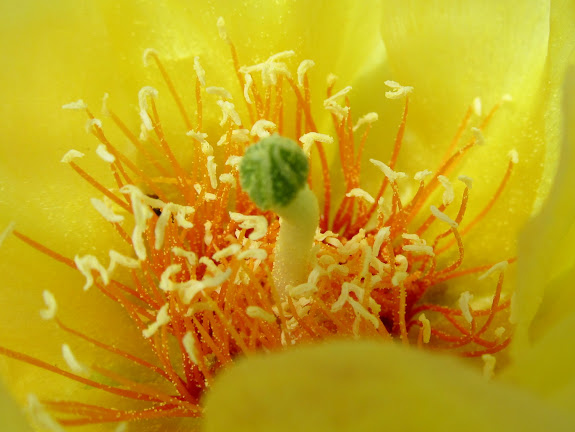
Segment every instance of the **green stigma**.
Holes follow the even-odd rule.
[[[262,210],[274,209],[288,205],[306,183],[309,171],[309,164],[306,156],[301,148],[292,140],[276,134],[265,138],[247,148],[239,168],[241,186],[249,195],[252,201]]]
[[[307,184],[309,169],[308,159],[302,149],[293,140],[276,135],[265,138],[247,148],[239,167],[241,188],[246,191],[254,203],[262,210],[273,210],[280,218],[280,228],[275,249],[274,265],[272,273],[274,284],[283,297],[290,287],[294,287],[306,281],[310,271],[311,251],[319,221],[319,209],[316,197]]]

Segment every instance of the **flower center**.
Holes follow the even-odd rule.
[[[194,150],[191,162],[177,159],[156,104],[157,90],[145,86],[139,93],[141,128],[138,136],[106,105],[103,112],[128,139],[151,168],[144,170],[108,139],[101,123],[81,100],[64,107],[84,111],[88,116],[87,130],[101,142],[97,152],[111,170],[117,185],[107,188],[78,165],[79,152],[71,150],[62,159],[104,196],[90,202],[133,250],[132,257],[110,250],[108,267],[91,254],[68,259],[16,231],[15,235],[35,248],[81,272],[86,278],[84,289],[96,288],[123,306],[157,361],[152,363],[70,327],[56,318],[56,298],[46,290],[43,318],[55,320],[62,330],[126,359],[167,382],[169,386],[147,387],[95,364],[87,367],[78,363],[68,346],[62,352],[71,372],[0,346],[0,352],[110,393],[148,403],[146,407],[126,410],[62,401],[45,402],[63,426],[153,418],[161,416],[201,416],[200,398],[218,372],[240,356],[338,336],[379,338],[452,351],[463,356],[484,357],[487,374],[493,372],[494,354],[510,344],[508,317],[512,300],[503,294],[503,272],[506,262],[461,269],[464,258],[464,236],[478,225],[499,198],[518,160],[514,153],[492,198],[472,220],[464,221],[473,180],[459,175],[459,188],[449,178],[463,158],[482,142],[483,133],[499,104],[482,119],[468,143],[459,143],[474,113],[480,115],[478,101],[469,107],[442,162],[434,171],[423,170],[410,177],[396,169],[407,121],[411,88],[390,81],[387,98],[404,100],[404,110],[389,161],[369,160],[382,171],[380,186],[370,193],[362,188],[362,153],[378,115],[370,112],[354,122],[349,96],[351,86],[336,92],[336,77],[329,76],[323,106],[333,121],[333,132],[318,130],[314,119],[308,73],[314,62],[302,60],[293,76],[287,63],[294,53],[290,51],[279,53],[260,64],[242,67],[221,19],[217,28],[230,49],[243,100],[236,99],[224,88],[207,86],[208,79],[196,57],[195,116],[189,116],[189,106],[166,71],[158,53],[147,49],[144,62],[157,65],[187,129],[180,134]],[[318,230],[314,226],[308,243],[297,240],[310,204],[302,203],[301,212],[290,213],[295,228],[281,239],[280,218],[290,219],[274,208],[261,210],[240,186],[239,166],[246,148],[277,133],[298,143],[310,166],[306,189],[312,191],[320,204]],[[470,274],[499,274],[489,303],[481,307],[473,302],[473,294],[465,290],[455,302],[442,304],[441,287],[448,281]],[[337,147],[343,175],[343,194],[335,194],[327,147]],[[221,114],[220,135],[211,138],[205,133],[204,110],[215,110]],[[115,382],[112,386],[90,376],[88,369]],[[283,175],[281,164],[275,164],[267,176]],[[288,276],[274,277],[278,267]],[[286,246],[275,248],[279,238]],[[129,274],[130,284],[119,276]]]

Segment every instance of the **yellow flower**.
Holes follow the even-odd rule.
[[[3,41],[18,33],[19,41],[3,48],[9,64],[2,71],[4,103],[2,160],[3,226],[14,220],[18,231],[66,256],[94,254],[102,261],[113,246],[125,254],[133,253],[89,206],[90,185],[80,184],[69,166],[55,164],[70,148],[93,154],[98,142],[87,138],[77,125],[78,119],[56,108],[81,96],[94,107],[104,92],[110,93],[110,105],[132,130],[140,126],[136,96],[142,86],[158,81],[158,69],[139,65],[144,49],[154,47],[175,83],[193,83],[181,91],[194,98],[194,55],[200,57],[209,84],[232,90],[235,100],[242,100],[226,43],[219,40],[215,22],[222,15],[242,63],[255,64],[285,50],[295,50],[298,60],[313,59],[317,65],[308,75],[318,132],[336,134],[320,103],[325,99],[325,76],[332,71],[339,76],[338,86],[352,85],[351,102],[354,116],[377,110],[381,123],[373,125],[364,159],[388,159],[403,106],[385,98],[387,78],[414,87],[403,145],[396,167],[412,175],[418,170],[438,168],[468,106],[479,95],[485,113],[509,93],[514,100],[500,107],[484,133],[486,145],[460,162],[456,171],[475,180],[466,212],[471,221],[488,204],[501,183],[506,188],[477,228],[464,237],[466,267],[486,266],[515,257],[519,232],[535,210],[544,209],[525,234],[517,268],[506,272],[506,287],[516,286],[518,323],[514,364],[506,369],[506,379],[534,390],[537,396],[483,381],[456,361],[387,344],[327,345],[246,361],[222,380],[208,403],[208,430],[237,429],[246,420],[252,430],[320,430],[327,427],[321,414],[338,414],[333,425],[343,430],[370,430],[381,423],[410,430],[466,427],[475,431],[491,427],[490,416],[499,429],[541,430],[546,424],[565,431],[571,418],[547,402],[559,404],[572,412],[573,381],[556,392],[557,374],[573,374],[569,363],[543,364],[546,353],[574,355],[559,342],[569,340],[573,310],[564,286],[571,279],[570,224],[573,211],[564,205],[571,165],[562,152],[557,184],[551,185],[559,161],[559,88],[573,39],[573,2],[535,2],[522,10],[510,4],[464,6],[454,0],[449,6],[426,2],[321,2],[222,2],[209,6],[173,1],[165,7],[146,1],[133,5],[107,3],[79,8],[72,1],[49,7],[32,2],[17,10],[1,5]],[[2,248],[2,337],[0,344],[64,368],[59,346],[73,343],[69,334],[40,319],[41,292],[48,288],[58,299],[58,319],[98,339],[154,362],[151,352],[142,352],[142,335],[119,305],[92,289],[83,294],[80,289],[85,278],[8,237]],[[76,400],[79,392],[83,402],[134,410],[135,405],[111,399],[81,384],[62,386],[62,378],[31,370],[30,365],[1,361],[5,381],[22,404],[28,391],[37,393],[42,399]],[[474,292],[473,310],[488,309],[496,283],[479,283],[472,278],[463,285],[452,282],[428,302],[454,307],[463,292]],[[73,345],[78,360],[98,359],[98,365],[121,376],[89,376],[104,385],[125,377],[138,381],[135,364],[124,359],[114,361],[89,344]],[[157,103],[168,141],[178,141],[183,129],[177,108],[164,86]],[[206,107],[202,121],[213,145],[220,135],[220,110]],[[383,176],[376,166],[364,164],[360,186],[375,195]],[[106,179],[110,170],[99,158],[87,156],[80,166],[97,179]],[[551,290],[530,336],[542,340],[536,348],[528,349],[528,331],[544,289]],[[187,430],[194,424],[172,419],[146,422],[146,428]],[[501,181],[509,164],[507,154],[516,148],[520,159],[507,183]],[[334,174],[341,171],[335,147],[327,150]],[[423,338],[424,318],[412,326],[411,339]],[[133,160],[152,173],[151,162],[132,150]],[[314,159],[313,184],[322,184],[320,160]],[[183,144],[174,149],[181,162],[193,157]],[[524,405],[538,414],[533,422],[522,416]],[[333,194],[348,192],[336,175]],[[428,211],[417,213],[415,228],[428,219]],[[438,319],[433,330],[444,331],[449,325]],[[111,141],[124,143],[126,136],[110,133]],[[286,106],[296,107],[295,96],[286,97]],[[405,329],[391,330],[406,342]],[[367,319],[358,329],[369,333]],[[466,314],[464,300],[457,320]],[[431,405],[441,398],[447,402],[442,406]],[[212,332],[224,331],[212,323]]]

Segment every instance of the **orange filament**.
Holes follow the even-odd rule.
[[[66,417],[56,419],[65,426],[171,417],[201,417],[200,396],[211,384],[217,373],[238,358],[260,351],[282,350],[289,346],[340,336],[398,339],[403,343],[451,351],[469,357],[498,352],[508,345],[511,339],[494,337],[492,326],[509,313],[510,302],[503,288],[503,272],[499,277],[491,306],[482,310],[470,309],[472,321],[468,324],[462,311],[452,306],[428,303],[425,296],[440,283],[486,271],[491,264],[461,270],[464,258],[463,236],[486,216],[503,192],[512,172],[511,162],[497,191],[481,212],[463,229],[452,227],[438,234],[428,246],[423,237],[438,217],[431,215],[418,227],[412,224],[439,185],[438,176],[448,174],[475,144],[474,140],[455,150],[470,121],[471,108],[467,110],[444,159],[429,182],[420,181],[419,188],[410,200],[404,203],[399,184],[384,177],[371,204],[355,196],[342,197],[331,224],[332,179],[323,143],[315,142],[324,184],[313,190],[324,199],[319,234],[314,245],[314,261],[308,282],[293,288],[303,293],[280,297],[271,275],[280,220],[273,212],[260,212],[239,187],[238,170],[224,163],[228,158],[243,155],[246,143],[234,141],[234,131],[244,128],[229,121],[223,125],[224,147],[213,150],[223,160],[217,164],[217,173],[235,179],[235,186],[218,178],[218,188],[212,189],[206,165],[208,160],[196,142],[191,167],[176,158],[166,135],[154,100],[150,97],[148,113],[154,130],[147,139],[162,153],[158,160],[116,114],[109,112],[113,122],[157,172],[152,175],[145,172],[111,142],[95,122],[90,131],[116,159],[110,166],[118,189],[137,181],[143,197],[158,199],[165,205],[162,209],[145,203],[154,213],[141,228],[146,254],[137,268],[126,269],[132,282],[122,283],[112,278],[108,284],[94,271],[94,288],[120,305],[142,335],[143,345],[156,358],[151,362],[54,319],[61,330],[136,365],[150,376],[149,383],[161,376],[164,385],[141,384],[95,364],[91,369],[116,382],[109,386],[66,371],[25,354],[0,347],[1,354],[110,393],[146,403],[143,409],[123,410],[69,401],[42,401],[50,411]],[[318,131],[312,112],[312,101],[307,74],[301,87],[290,77],[279,74],[275,86],[254,80],[250,87],[252,103],[244,104],[252,124],[261,118],[274,122],[279,132],[297,140],[304,134]],[[345,98],[346,116],[332,115],[338,143],[346,193],[361,186],[361,156],[372,126],[368,124],[361,136],[355,136],[351,101]],[[128,195],[116,194],[73,162],[69,165],[85,180],[128,213],[138,213]],[[188,130],[194,129],[186,110],[185,94],[180,94],[157,54],[151,54]],[[388,167],[395,170],[402,145],[410,108],[407,96]],[[15,236],[53,259],[76,269],[74,261],[16,231]],[[256,230],[230,218],[230,211],[265,221],[267,229],[258,240],[251,240]],[[182,214],[174,210],[161,231],[157,226],[167,210],[168,197],[181,207],[193,207],[193,212]],[[203,106],[201,81],[197,78],[195,89],[197,131],[202,131]],[[227,39],[241,92],[246,84],[234,44]],[[430,316],[431,341],[424,342],[423,323],[417,317],[424,311]],[[466,186],[455,221],[459,225],[466,214],[469,192]],[[134,239],[117,223],[112,223],[122,240],[131,245]],[[391,196],[389,214],[378,211],[378,199]],[[447,249],[458,253],[451,264],[437,257]],[[481,121],[480,130],[486,127],[498,105]],[[289,108],[286,93],[291,89],[297,104]],[[169,322],[160,322],[162,307],[167,311]],[[156,250],[156,241],[163,232],[163,244]],[[240,254],[258,251],[256,255],[241,258]],[[448,237],[448,243],[439,249],[439,241]],[[333,92],[334,81],[327,89],[328,98]],[[178,270],[170,273],[166,269],[179,264]],[[448,205],[440,205],[438,211],[450,210]],[[406,277],[397,283],[400,272]]]

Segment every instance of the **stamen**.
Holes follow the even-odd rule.
[[[205,76],[205,71],[202,66],[200,62],[200,58],[197,56],[195,57],[194,58],[194,70],[196,74],[198,80],[203,87],[207,86],[206,85]]]
[[[333,144],[334,140],[331,136],[315,132],[310,132],[300,136],[299,140],[303,145],[303,150],[305,154],[309,157],[311,152],[311,148],[314,143],[319,142],[317,143]]]
[[[50,320],[55,318],[57,310],[57,303],[55,298],[53,294],[47,290],[43,290],[43,298],[47,308],[40,311],[40,316],[45,320]]]
[[[427,318],[424,313],[423,313],[419,315],[418,319],[422,324],[423,333],[422,334],[422,339],[423,343],[427,344],[430,342],[431,332],[431,326],[430,322]]]
[[[62,348],[62,354],[64,359],[71,371],[77,374],[82,374],[86,372],[86,367],[78,362],[71,349],[69,345],[63,343]]]
[[[484,362],[483,373],[484,378],[488,380],[492,379],[494,375],[494,371],[496,363],[496,358],[492,355],[488,354],[484,354],[481,356]]]
[[[407,96],[407,94],[413,91],[413,87],[409,86],[403,86],[396,82],[388,80],[384,82],[388,87],[392,88],[392,91],[386,91],[385,96],[389,99],[399,99]]]
[[[473,299],[473,295],[471,294],[467,291],[464,291],[460,296],[458,302],[461,311],[465,320],[469,323],[473,322],[473,317],[471,313],[471,308],[470,310],[469,302]]]
[[[171,318],[168,313],[169,304],[167,303],[161,307],[156,317],[156,320],[148,325],[147,329],[143,330],[142,334],[143,334],[144,338],[149,338],[157,332],[160,327],[165,325],[170,322]]]
[[[64,163],[71,163],[69,162],[76,158],[81,158],[85,156],[84,153],[78,151],[73,149],[71,149],[62,157],[61,162]]]
[[[108,163],[114,163],[115,159],[114,155],[109,152],[108,151],[105,145],[102,144],[97,147],[96,152],[99,157],[103,160]]]
[[[299,86],[303,88],[304,86],[304,78],[307,73],[308,70],[315,66],[315,62],[312,60],[307,59],[302,61],[298,67],[297,71],[298,81]]]
[[[8,225],[0,234],[0,247],[2,246],[6,238],[14,231],[15,223],[14,221],[13,221],[8,224]]]

